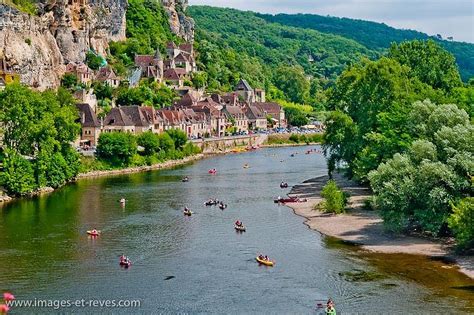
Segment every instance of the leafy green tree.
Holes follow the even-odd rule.
[[[137,152],[137,144],[135,136],[129,133],[113,132],[111,133],[102,133],[99,138],[97,149],[97,156],[101,159],[109,162],[115,166],[128,166],[132,158]]]
[[[309,96],[310,84],[302,68],[293,66],[281,66],[276,69],[273,81],[276,87],[280,90],[285,94],[287,100],[297,103],[305,103]]]
[[[99,70],[103,63],[103,58],[97,55],[92,52],[87,52],[86,55],[86,59],[85,61],[88,67],[93,70]]]
[[[171,129],[166,131],[166,133],[170,136],[174,143],[174,147],[178,150],[182,149],[187,142],[188,140],[186,134],[182,130],[176,129]]]
[[[78,83],[78,79],[77,76],[71,73],[65,73],[61,79],[61,86],[67,89],[70,89],[76,87]]]
[[[344,212],[345,207],[347,203],[347,198],[342,190],[338,187],[337,183],[333,180],[329,180],[322,190],[321,195],[324,199],[319,206],[324,212],[333,213],[339,214]]]
[[[418,78],[422,82],[427,84],[435,89],[440,89],[450,93],[456,87],[462,86],[462,82],[454,56],[442,48],[442,47],[432,40],[424,41],[414,40],[392,45],[387,56],[390,58],[396,60],[401,64],[409,67],[411,75]]]
[[[194,72],[192,76],[192,81],[193,85],[196,89],[200,89],[206,87],[206,83],[208,79],[207,73],[203,72]]]
[[[175,146],[174,141],[168,133],[163,133],[158,135],[159,143],[159,148],[160,152],[164,152],[165,153],[174,150]]]
[[[32,192],[37,187],[34,175],[34,171],[31,162],[30,162],[14,151],[7,149],[4,154],[3,165],[3,170],[0,174],[0,183],[8,192],[17,195],[23,195]]]
[[[98,100],[111,99],[113,98],[113,94],[114,90],[113,87],[112,87],[105,83],[99,81],[95,81],[92,86],[94,90],[94,94],[95,94]]]
[[[293,126],[299,127],[307,124],[308,123],[308,119],[305,113],[295,108],[287,107],[289,108],[285,108],[285,114],[289,124]]]
[[[458,247],[462,249],[470,249],[474,248],[474,197],[468,197],[461,200],[456,204],[452,205],[453,212],[448,220],[449,226],[453,231],[456,238]]]
[[[150,131],[149,132],[145,132],[141,134],[137,137],[137,141],[138,145],[144,148],[144,153],[146,156],[150,156],[158,152],[160,148],[160,140],[158,136]]]

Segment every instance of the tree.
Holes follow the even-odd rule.
[[[61,86],[67,89],[70,89],[76,87],[78,83],[78,79],[77,76],[71,73],[65,73],[61,79]]]
[[[338,186],[334,180],[329,180],[322,190],[321,195],[324,199],[324,201],[320,203],[319,207],[325,212],[339,214],[343,212],[347,203],[347,198],[342,190]]]
[[[128,166],[132,158],[137,152],[137,145],[135,136],[129,133],[111,132],[113,133],[102,133],[99,138],[97,149],[97,156],[101,159],[111,163],[112,165],[117,166]]]
[[[31,163],[13,150],[7,149],[4,154],[3,165],[3,170],[0,174],[0,184],[10,193],[17,195],[23,195],[33,191],[36,187],[33,168]]]
[[[94,94],[95,94],[98,100],[112,99],[114,89],[109,85],[105,83],[99,81],[95,81],[92,86],[94,90]]]
[[[171,129],[166,131],[166,133],[170,136],[174,143],[174,147],[178,150],[182,149],[185,144],[186,144],[187,140],[188,140],[186,135],[182,130],[176,129]]]
[[[137,141],[138,145],[144,148],[144,153],[146,156],[150,156],[158,152],[160,148],[160,138],[155,134],[150,131],[149,132],[145,132],[141,134],[137,137]]]
[[[174,149],[175,145],[173,140],[168,133],[163,133],[158,135],[159,143],[159,148],[160,152],[168,152]]]
[[[104,61],[103,58],[90,51],[86,53],[86,60],[85,60],[88,67],[93,70],[99,70],[103,64]]]
[[[447,92],[451,92],[454,88],[462,86],[462,82],[454,56],[442,48],[442,47],[432,40],[425,41],[415,40],[392,45],[387,56],[390,58],[398,61],[401,64],[410,67],[410,75],[416,77],[422,82],[427,84],[435,89],[440,89]]]
[[[207,73],[205,72],[194,72],[192,76],[192,81],[193,85],[196,89],[200,89],[205,87],[208,79]]]
[[[279,89],[284,93],[287,100],[297,103],[303,104],[307,100],[309,96],[310,86],[308,79],[307,79],[303,69],[301,67],[291,66],[279,66],[276,71],[273,79],[275,86]]]
[[[456,238],[458,247],[462,249],[470,249],[474,248],[474,197],[468,197],[461,200],[456,204],[452,204],[452,208],[453,212],[448,220],[449,226],[452,230]]]

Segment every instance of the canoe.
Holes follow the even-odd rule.
[[[235,230],[242,232],[245,232],[246,230],[245,226],[240,226],[234,225]]]
[[[283,198],[281,199],[275,199],[274,202],[277,203],[285,203],[298,202],[298,198]]]
[[[132,264],[129,260],[128,262],[122,261],[121,261],[120,260],[119,265],[124,267],[127,268],[131,266]]]
[[[257,262],[260,264],[262,264],[268,266],[274,266],[274,262],[272,261],[263,260],[258,257],[256,257]]]
[[[101,233],[101,231],[96,231],[95,233],[92,231],[87,231],[87,234],[91,236],[99,236]]]

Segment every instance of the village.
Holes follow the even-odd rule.
[[[86,149],[94,148],[97,144],[100,134],[104,132],[128,132],[136,135],[145,132],[161,133],[170,129],[179,129],[186,133],[188,139],[199,139],[237,135],[246,135],[250,133],[265,131],[270,128],[287,128],[284,109],[278,104],[266,101],[264,90],[251,87],[246,80],[240,79],[233,92],[222,94],[206,94],[205,89],[197,89],[185,84],[197,70],[194,48],[190,42],[178,45],[170,41],[166,48],[166,57],[164,58],[158,49],[153,55],[135,55],[134,65],[125,79],[116,75],[111,67],[106,63],[95,72],[84,63],[66,63],[66,73],[77,77],[78,82],[83,88],[76,90],[73,95],[76,100],[79,113],[78,121],[82,128],[81,136],[75,143],[76,147]],[[104,115],[99,115],[102,111],[91,86],[94,81],[116,88],[124,84],[130,88],[138,86],[141,80],[153,81],[171,88],[179,97],[172,106],[157,109],[153,107],[140,104],[129,106],[112,105],[110,111]],[[0,89],[9,83],[19,79],[17,75],[6,68],[6,63],[0,61]]]

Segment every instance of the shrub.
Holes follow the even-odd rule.
[[[290,138],[289,136],[289,141],[297,143],[299,143],[299,136],[296,134],[291,134]]]
[[[166,133],[170,136],[174,143],[174,147],[178,150],[182,149],[185,144],[186,144],[187,140],[188,140],[186,135],[182,130],[176,129],[171,129],[166,131]]]
[[[457,244],[460,249],[470,249],[474,248],[474,197],[469,197],[464,199],[463,199],[457,204],[452,206],[453,212],[448,220],[449,227],[451,228],[454,234],[457,241]]]
[[[97,154],[99,158],[105,160],[109,162],[115,166],[125,166],[129,165],[132,158],[137,152],[137,145],[135,136],[129,133],[112,132],[114,133],[102,133],[99,138],[97,149]]]
[[[320,208],[325,212],[339,214],[344,212],[345,207],[347,203],[347,197],[344,193],[338,186],[334,180],[329,180],[322,190],[321,195],[325,200],[319,204]]]
[[[137,141],[138,145],[144,148],[144,155],[149,156],[153,155],[154,154],[160,150],[160,138],[155,134],[150,131],[149,132],[145,132],[141,134],[137,137]]]

